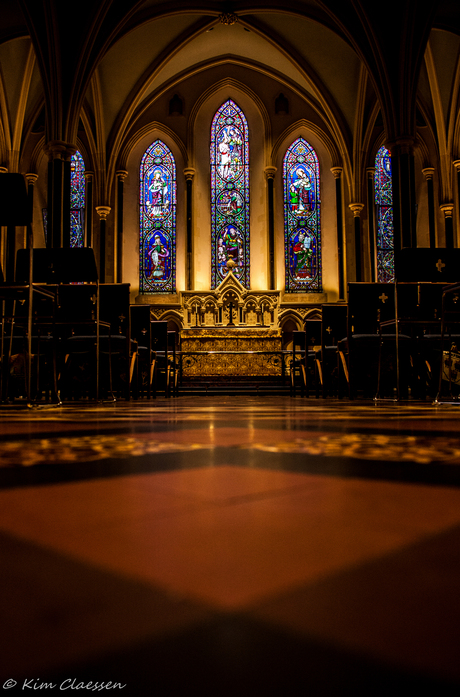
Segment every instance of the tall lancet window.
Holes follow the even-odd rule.
[[[217,111],[212,122],[210,151],[211,173],[211,238],[212,250],[211,287],[216,288],[224,279],[230,269],[244,287],[250,288],[249,184],[249,150],[247,121],[242,111],[232,100],[228,100]]]
[[[394,239],[393,216],[392,176],[391,161],[391,154],[383,145],[377,153],[375,163],[375,200],[377,227],[377,282],[393,282],[395,277],[394,264]]]
[[[85,165],[81,153],[77,151],[71,156],[70,171],[70,243],[71,247],[83,247],[84,243],[84,225],[85,203]]]
[[[176,216],[176,166],[172,152],[162,141],[156,140],[147,150],[142,158],[140,170],[140,293],[175,293]]]
[[[322,291],[321,270],[321,230],[320,207],[320,176],[318,159],[315,151],[304,138],[299,138],[291,144],[286,153],[283,164],[284,208],[285,242],[285,288],[288,293],[318,292]]]

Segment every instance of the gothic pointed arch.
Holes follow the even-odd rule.
[[[318,157],[312,146],[300,136],[287,149],[283,162],[284,219],[285,235],[285,291],[295,293],[322,291],[321,257],[321,218],[320,173]]]
[[[176,257],[176,208],[177,188],[175,159],[170,149],[160,140],[155,140],[143,155],[140,168],[140,246],[139,251],[140,293],[175,293]]]
[[[224,279],[230,268],[235,276],[245,288],[250,288],[250,236],[249,225],[250,221],[249,210],[249,144],[247,120],[243,112],[233,100],[229,99],[216,111],[211,127],[210,159],[211,165],[211,287],[216,288]]]

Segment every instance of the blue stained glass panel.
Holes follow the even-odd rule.
[[[84,241],[84,222],[85,200],[85,167],[83,159],[79,151],[77,151],[71,156],[70,171],[70,241],[71,247],[83,247]]]
[[[140,170],[140,293],[175,293],[176,253],[176,201],[177,193],[175,160],[171,151],[162,141],[156,140],[147,150],[142,158]]]
[[[375,163],[375,177],[374,181],[377,230],[377,282],[394,282],[395,277],[394,264],[394,239],[393,216],[392,174],[391,163],[391,154],[383,145],[377,153]]]
[[[321,292],[322,288],[321,271],[321,262],[320,175],[318,158],[313,148],[302,138],[298,138],[287,150],[283,164],[284,214],[285,236],[285,290],[292,293]]]
[[[211,287],[215,288],[224,280],[230,267],[234,275],[246,289],[250,287],[249,178],[249,145],[247,121],[242,111],[232,100],[228,100],[217,111],[211,125],[210,159],[211,167]]]

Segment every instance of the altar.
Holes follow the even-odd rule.
[[[212,328],[198,327],[181,330],[182,374],[184,378],[233,376],[244,377],[283,377],[283,363],[282,338],[279,329],[259,328],[231,327],[225,326]]]

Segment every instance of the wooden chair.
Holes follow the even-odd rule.
[[[104,283],[99,285],[100,299],[100,317],[102,321],[107,322],[110,326],[109,332],[102,330],[102,340],[101,351],[110,353],[112,381],[113,388],[119,397],[123,395],[128,401],[130,398],[137,358],[137,343],[131,335],[130,326],[131,315],[130,310],[130,283]],[[108,342],[107,333],[111,334]]]
[[[164,392],[165,397],[171,397],[171,381],[172,371],[168,338],[168,323],[165,321],[151,321],[151,342],[152,350],[155,351],[156,357],[153,384],[153,395],[156,397],[158,389]]]
[[[300,388],[300,393],[302,397],[307,393],[307,336],[305,331],[292,331],[292,355],[290,365],[290,392],[291,396],[296,396],[296,390],[298,384]]]
[[[346,360],[346,369],[348,373],[348,380],[349,398],[355,398],[359,393],[364,397],[374,398],[378,391],[379,360],[382,337],[379,327],[381,322],[394,319],[395,303],[394,284],[356,282],[348,284],[347,339],[339,341],[339,348]],[[390,337],[387,333],[385,340]]]
[[[152,347],[151,316],[151,305],[130,305],[131,323],[131,338],[137,342],[136,389],[136,396],[142,396],[147,395],[148,399],[152,397],[156,362],[156,354]]]
[[[321,349],[317,358],[319,358],[321,367],[321,380],[322,396],[325,397],[334,395],[341,397],[344,391],[343,382],[344,377],[346,382],[347,369],[344,356],[340,352],[338,346],[339,342],[347,337],[347,319],[348,307],[346,303],[332,304],[322,304],[321,343]]]

